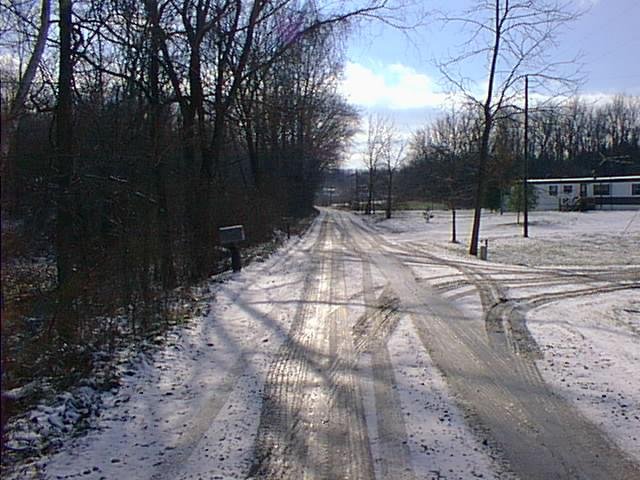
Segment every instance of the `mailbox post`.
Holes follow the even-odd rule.
[[[285,230],[287,235],[287,239],[290,239],[291,233],[290,227],[291,225],[292,218],[287,216],[283,216],[282,218],[282,222],[284,223]]]
[[[219,233],[220,243],[228,248],[231,254],[232,269],[235,273],[241,270],[241,258],[238,243],[245,240],[243,225],[233,225],[235,226],[219,227]]]
[[[485,239],[484,241],[484,245],[481,245],[480,248],[480,259],[483,260],[487,260],[488,250],[488,239]]]

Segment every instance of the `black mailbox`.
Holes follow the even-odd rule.
[[[223,245],[235,244],[245,240],[245,236],[244,232],[243,225],[233,225],[235,226],[219,227],[219,233],[220,243]]]
[[[219,235],[220,243],[227,246],[231,253],[232,268],[235,273],[241,270],[241,256],[237,244],[245,240],[243,225],[233,225],[235,226],[219,227]]]

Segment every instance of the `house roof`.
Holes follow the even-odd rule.
[[[540,184],[552,184],[575,183],[603,183],[626,182],[640,182],[640,175],[630,175],[628,176],[593,177],[584,177],[562,178],[529,179],[527,183]]]

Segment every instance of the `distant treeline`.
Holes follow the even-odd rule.
[[[532,108],[529,117],[529,151],[528,172],[529,178],[585,176],[604,176],[640,174],[640,96],[618,95],[609,100],[592,103],[582,99],[575,99],[560,105]],[[478,142],[481,131],[481,116],[473,109],[463,109],[443,116],[416,132],[410,142],[410,150],[406,161],[397,176],[396,193],[399,199],[424,198],[448,204],[454,208],[471,206],[474,193]],[[522,179],[524,172],[524,116],[522,111],[506,109],[496,120],[496,126],[490,142],[491,154],[485,203],[486,207],[497,208],[500,203],[500,196]]]

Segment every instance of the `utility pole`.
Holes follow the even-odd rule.
[[[524,213],[524,229],[523,236],[528,239],[528,161],[528,152],[529,148],[528,141],[528,74],[525,78],[525,87],[524,134],[524,161],[523,184],[523,193],[524,205],[523,209]]]

